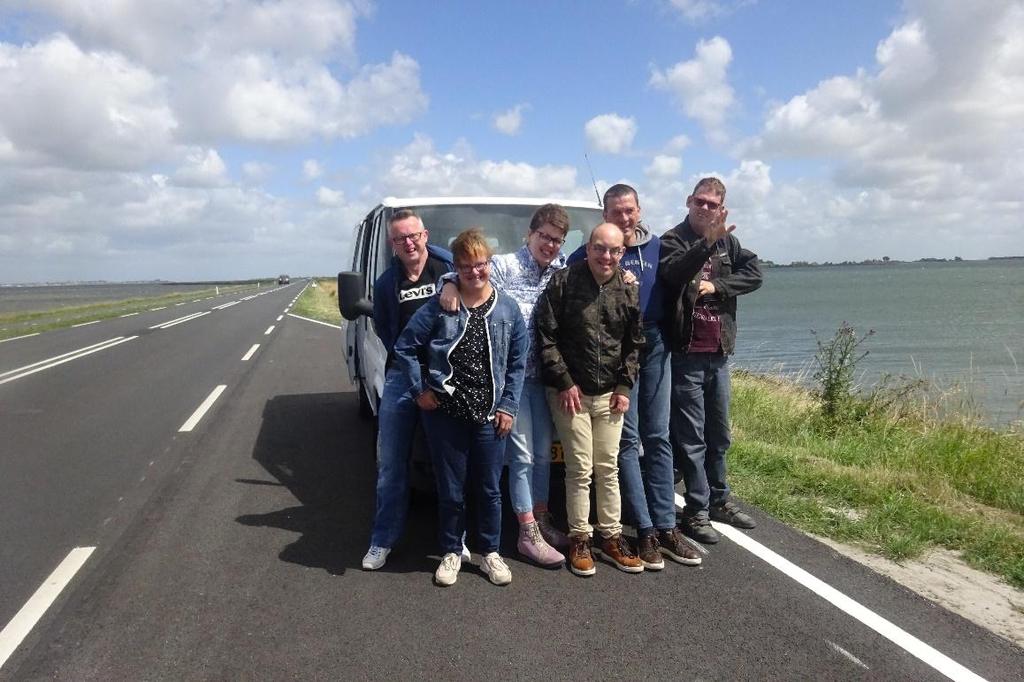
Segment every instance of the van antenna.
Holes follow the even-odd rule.
[[[598,190],[591,165],[589,159],[587,152],[584,153],[585,158],[595,191],[595,194],[597,198],[597,202],[599,206],[603,207],[601,196]]]

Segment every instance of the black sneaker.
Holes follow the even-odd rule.
[[[711,526],[709,518],[700,515],[698,516],[683,516],[680,520],[680,530],[686,535],[704,544],[716,544],[719,540],[719,535]]]
[[[660,552],[677,562],[685,565],[696,566],[702,563],[702,554],[689,543],[677,527],[672,529],[659,531],[657,540]]]
[[[747,529],[751,529],[756,527],[756,523],[751,516],[743,512],[730,500],[721,505],[712,505],[709,510],[710,518],[716,521],[728,524],[738,528]]]

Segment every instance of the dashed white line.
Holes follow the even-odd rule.
[[[984,681],[984,679],[968,669],[884,618],[875,613],[747,535],[729,525],[713,522],[715,530],[824,599],[848,615],[854,618],[944,675],[954,680]],[[676,505],[682,508],[685,503],[684,498],[676,493]]]
[[[84,564],[96,547],[79,547],[72,550],[36,591],[0,633],[0,667],[4,664]]]
[[[244,362],[249,360],[254,354],[260,346],[260,344],[254,344],[248,351],[240,360]]]
[[[135,312],[131,313],[125,314],[119,316],[120,318],[124,318],[134,316],[139,314],[139,312]]]
[[[193,303],[197,303],[201,301],[203,299],[196,299],[191,302]]]
[[[101,321],[102,320],[95,320],[93,321],[86,322],[75,324],[73,324],[72,327],[73,328],[81,327],[90,325],[95,324]]]
[[[280,322],[283,318],[283,315],[279,315],[276,319],[276,321]]]
[[[39,332],[32,333],[18,336],[17,336],[6,339],[0,340],[0,343],[3,343],[16,340],[21,339],[27,338],[39,335],[41,333]]]
[[[157,311],[161,310],[166,309],[167,306],[159,306],[161,307],[156,307],[148,309],[151,311]],[[183,305],[181,304],[175,304],[178,305]]]
[[[175,304],[176,307],[179,306],[185,305],[188,302],[183,302]]]
[[[210,314],[210,311],[202,311],[164,322],[149,327],[149,329],[166,329],[173,326],[190,321],[194,319]]]
[[[214,307],[213,310],[222,310],[237,304],[241,301],[236,300]]]
[[[832,641],[826,639],[825,641],[829,646],[831,648],[839,654],[856,665],[866,670],[870,669],[865,663],[848,651]]]
[[[120,344],[138,338],[136,335],[129,337],[118,337],[73,351],[12,370],[0,374],[0,385],[65,363]]]
[[[272,325],[268,327],[269,328],[265,331],[265,335],[269,335],[274,330],[275,326],[276,325]]]
[[[198,423],[226,388],[226,385],[218,385],[193,413],[179,429],[179,432],[191,432]]]
[[[289,316],[309,322],[320,324],[326,326],[337,329],[341,329],[341,325],[336,325],[318,320],[290,313],[289,312]]]

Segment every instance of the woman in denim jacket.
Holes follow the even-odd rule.
[[[456,313],[444,312],[435,297],[421,307],[409,322],[395,345],[396,364],[407,374],[411,386],[410,393],[420,407],[431,452],[439,500],[439,538],[443,557],[434,579],[440,585],[453,585],[461,567],[462,539],[465,527],[464,493],[468,467],[479,502],[479,536],[483,570],[493,584],[504,585],[511,581],[511,572],[498,553],[502,509],[499,483],[504,459],[505,441],[517,413],[529,345],[525,322],[515,301],[490,285],[490,249],[480,229],[471,229],[460,234],[451,245],[461,303]]]

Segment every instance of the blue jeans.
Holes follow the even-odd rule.
[[[726,453],[731,443],[728,412],[730,399],[730,379],[727,356],[717,353],[688,353],[673,352],[671,361],[673,382],[671,423],[672,437],[686,486],[686,515],[707,515],[710,505],[722,505],[730,495],[726,479]]]
[[[519,514],[532,511],[535,503],[547,503],[549,495],[550,466],[553,426],[547,402],[544,385],[535,379],[527,379],[524,383],[517,415],[505,447],[505,456],[509,472],[509,492],[514,511]]]
[[[409,502],[409,462],[413,439],[421,412],[415,402],[408,396],[409,384],[404,372],[392,368],[387,371],[378,417],[376,510],[370,545],[381,547],[392,548],[400,537],[404,528]]]
[[[505,440],[498,438],[493,423],[476,424],[467,420],[452,417],[440,409],[422,412],[426,432],[429,441],[438,495],[439,539],[441,554],[461,553],[465,531],[465,491],[468,468],[478,507],[479,551],[483,554],[497,551],[500,543],[502,505],[500,487],[500,481],[505,449]]]
[[[630,407],[624,419],[619,456],[619,478],[621,494],[627,510],[632,513],[638,532],[647,533],[654,529],[665,530],[675,527],[675,488],[673,470],[673,454],[669,430],[672,378],[669,353],[666,348],[659,327],[653,326],[644,329],[646,343],[641,353],[638,379],[630,396]],[[640,447],[643,443],[643,470],[640,465]]]

